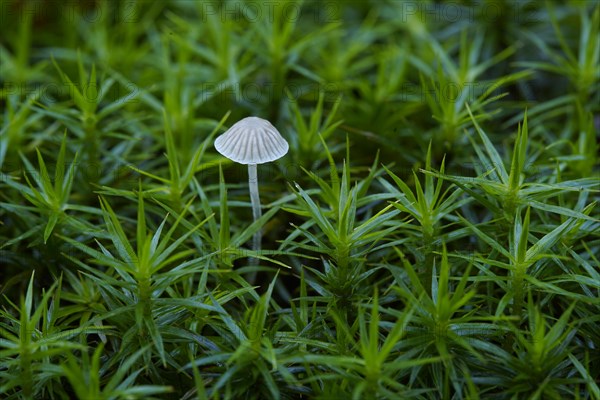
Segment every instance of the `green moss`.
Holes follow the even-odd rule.
[[[484,1],[272,1],[58,2],[7,0],[0,5],[0,393],[6,399],[475,399],[599,399],[600,323],[598,117],[600,113],[600,8],[594,2]],[[288,156],[258,167],[263,214],[255,223],[252,219],[246,169],[221,157],[213,147],[214,137],[249,114],[270,119],[291,145]],[[262,251],[251,250],[252,236],[263,231]]]

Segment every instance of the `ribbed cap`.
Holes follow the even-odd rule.
[[[224,156],[231,160],[241,164],[260,164],[276,160],[282,157],[287,153],[289,146],[287,142],[270,122],[264,119],[256,117],[247,117],[237,122],[228,130],[214,141],[214,145],[217,151]]]

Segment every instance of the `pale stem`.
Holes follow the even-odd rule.
[[[249,187],[253,216],[254,221],[256,221],[262,216],[261,209],[260,200],[258,188],[257,165],[255,164],[248,164]],[[261,242],[262,230],[260,229],[253,235],[253,251],[260,251],[261,247]]]

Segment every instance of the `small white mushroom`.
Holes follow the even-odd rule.
[[[237,122],[215,140],[214,145],[218,152],[229,159],[238,163],[248,165],[249,189],[254,221],[261,217],[261,210],[259,193],[258,189],[257,164],[274,161],[282,157],[288,152],[289,146],[287,142],[270,122],[264,119],[256,117],[247,117]],[[260,229],[253,237],[253,250],[259,251],[261,247],[261,239],[262,233]]]

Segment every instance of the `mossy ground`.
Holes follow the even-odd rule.
[[[433,2],[385,1],[125,1],[59,2],[10,0],[1,2],[0,45],[0,262],[0,397],[8,399],[478,399],[600,399],[600,270],[598,134],[600,127],[600,7],[593,1],[482,1]],[[215,137],[249,114],[269,119],[291,144],[286,158],[258,167],[263,217],[253,224],[245,168],[222,158],[212,146]],[[262,228],[262,252],[251,251],[251,237]]]

